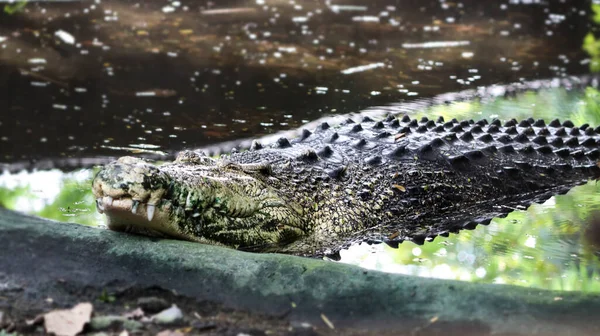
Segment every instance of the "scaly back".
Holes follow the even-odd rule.
[[[295,252],[335,251],[355,241],[384,241],[393,246],[406,239],[422,243],[426,238],[488,223],[493,217],[502,217],[514,209],[523,209],[535,202],[542,202],[554,195],[565,193],[573,187],[600,176],[600,170],[596,164],[600,156],[598,131],[587,125],[576,127],[569,121],[513,120],[502,123],[498,120],[462,121],[429,120],[425,118],[418,120],[405,116],[400,119],[393,117],[378,121],[365,118],[359,123],[351,120],[335,128],[324,123],[313,131],[304,130],[300,138],[289,140],[282,138],[276,144],[264,148],[256,142],[249,151],[233,154],[225,159],[241,164],[268,163],[273,168],[265,182],[291,204],[298,204],[304,211],[305,229],[310,235],[285,249]]]

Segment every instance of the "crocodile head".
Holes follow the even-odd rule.
[[[98,173],[92,182],[92,188],[96,201],[97,210],[101,213],[106,215],[108,227],[113,230],[143,232],[150,234],[178,235],[179,231],[168,225],[171,217],[171,202],[163,202],[163,198],[167,195],[172,178],[155,166],[143,160],[132,157],[121,157],[120,159],[105,166]]]
[[[207,243],[246,247],[272,245],[304,235],[301,211],[293,206],[265,183],[264,167],[258,165],[242,166],[225,162],[218,162],[191,152],[182,152],[174,162],[160,166],[132,157],[123,157],[105,166],[97,173],[92,184],[98,211],[106,215],[108,228],[115,230],[138,233],[155,236],[169,237]]]

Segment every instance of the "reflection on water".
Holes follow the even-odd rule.
[[[94,199],[91,193],[91,181],[94,171],[87,169],[66,173],[57,170],[41,171],[30,173],[23,171],[17,174],[3,173],[0,177],[0,206],[59,221],[77,223],[92,226],[104,226],[102,216],[96,212]]]
[[[451,235],[447,238],[439,237],[421,246],[406,241],[396,250],[382,244],[370,246],[363,244],[341,252],[343,262],[360,265],[371,269],[429,277],[489,283],[504,283],[550,289],[600,292],[600,264],[598,257],[600,242],[600,185],[590,181],[587,185],[575,188],[566,195],[552,198],[543,204],[534,205],[526,211],[515,211],[506,218],[495,220],[489,225]],[[104,220],[95,210],[90,188],[94,170],[82,170],[66,174],[54,171],[0,175],[0,203],[9,208],[53,219],[97,226]],[[532,116],[536,118],[569,118],[579,123],[600,124],[600,96],[597,90],[573,91],[557,88],[519,95],[514,98],[500,98],[489,102],[471,101],[431,107],[421,113],[429,115],[442,115],[449,118],[519,118]]]
[[[268,134],[294,128],[328,114],[348,113],[362,108],[495,84],[584,73],[588,68],[588,55],[580,48],[583,37],[590,29],[590,9],[587,1],[507,1],[494,3],[478,0],[447,1],[431,0],[321,1],[304,0],[134,1],[104,0],[100,1],[16,1],[10,10],[0,11],[0,107],[4,113],[0,114],[0,162],[12,163],[46,159],[122,154],[132,144],[159,146],[158,150],[167,151]]]
[[[600,185],[591,182],[587,185],[576,188],[566,195],[552,198],[543,204],[535,204],[526,211],[515,211],[506,218],[493,220],[488,226],[479,225],[474,231],[462,231],[458,234],[452,234],[447,238],[439,237],[420,246],[406,241],[395,250],[383,244],[354,246],[341,252],[343,262],[359,265],[366,268],[390,272],[446,279],[451,279],[484,283],[502,283],[548,289],[600,292],[600,262],[598,258],[600,249],[600,213],[596,212],[600,205]]]

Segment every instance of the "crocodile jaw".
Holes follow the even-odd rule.
[[[117,199],[113,199],[109,196],[105,196],[97,199],[96,204],[98,212],[106,216],[106,224],[109,229],[116,231],[127,232],[151,236],[169,237],[194,241],[198,239],[183,234],[179,228],[173,221],[171,217],[171,213],[172,207],[169,201],[163,199],[160,206],[136,201],[129,197],[122,197]]]
[[[164,212],[160,210],[157,213],[155,205],[150,205],[136,201],[128,197],[116,199],[110,196],[106,196],[97,199],[96,204],[98,212],[102,214],[106,215],[106,220],[107,226],[111,229],[119,231],[128,231],[128,226],[156,226],[156,222],[162,222],[162,217],[164,217]]]
[[[169,236],[189,240],[189,237],[183,236],[171,219],[172,203],[164,198],[169,181],[169,177],[164,174],[153,165],[140,159],[129,157],[124,157],[104,167],[95,177],[92,186],[98,212],[106,215],[106,221],[108,228],[113,230],[140,233],[155,236]]]

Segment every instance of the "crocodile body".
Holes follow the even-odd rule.
[[[108,226],[114,229],[223,245],[254,251],[279,251],[305,255],[330,254],[356,241],[385,242],[394,246],[406,239],[421,243],[429,238],[488,223],[492,218],[504,216],[511,211],[568,191],[573,187],[600,176],[597,161],[600,157],[600,130],[584,125],[576,128],[570,121],[516,120],[445,121],[391,116],[381,120],[348,120],[335,128],[325,123],[312,130],[303,130],[296,139],[281,138],[274,145],[264,146],[255,142],[249,150],[212,159],[194,152],[182,152],[174,162],[156,166],[140,159],[125,157],[105,166],[94,179],[93,186],[99,211],[107,214]]]

